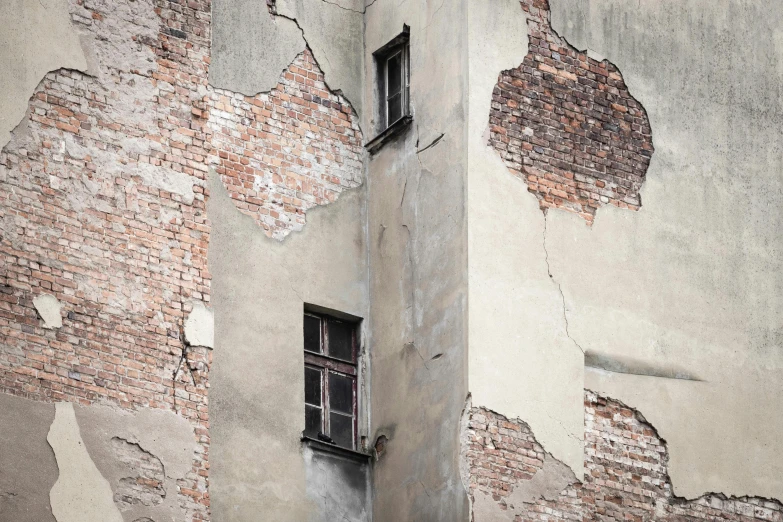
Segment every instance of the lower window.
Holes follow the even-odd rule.
[[[317,439],[351,449],[355,449],[357,436],[357,324],[324,315],[306,312],[304,316],[305,400],[305,435]]]

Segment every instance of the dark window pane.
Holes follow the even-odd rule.
[[[337,445],[353,449],[353,417],[343,415],[333,412],[330,415],[330,435]]]
[[[317,353],[321,353],[321,330],[320,326],[321,322],[319,318],[307,315],[304,315],[304,350]]]
[[[306,420],[305,435],[316,438],[318,434],[322,429],[322,410],[316,407],[305,405]]]
[[[349,415],[353,413],[353,379],[330,371],[329,380],[329,406],[331,411],[336,411],[345,413]]]
[[[321,387],[322,385],[322,371],[314,368],[306,367],[305,370],[305,402],[313,405],[320,406],[322,399]]]
[[[353,332],[354,328],[352,324],[333,321],[327,323],[328,328],[329,342],[329,355],[336,358],[348,361],[353,361]]]
[[[400,92],[402,87],[402,54],[400,52],[387,60],[387,97]]]
[[[402,98],[400,94],[396,94],[388,100],[388,125],[394,123],[402,117]]]

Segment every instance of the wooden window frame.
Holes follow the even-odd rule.
[[[380,49],[373,53],[377,67],[379,97],[378,101],[380,106],[378,110],[381,124],[380,133],[411,116],[409,103],[410,89],[410,61],[409,28],[404,25],[403,32]],[[389,103],[388,74],[389,61],[400,54],[400,73],[401,83],[400,87],[401,109],[400,117],[394,121],[389,121]]]
[[[348,449],[355,450],[358,443],[358,380],[359,376],[358,367],[358,323],[315,312],[305,311],[303,315],[317,318],[320,322],[320,353],[304,350],[304,356],[305,368],[310,368],[321,371],[321,433],[331,438],[331,413],[329,393],[329,383],[330,375],[334,373],[352,379],[352,428],[351,445]],[[339,323],[350,326],[351,335],[351,356],[350,361],[341,359],[328,355],[329,339],[329,327],[330,323]],[[335,442],[337,446],[344,447]],[[342,415],[347,415],[338,411]]]

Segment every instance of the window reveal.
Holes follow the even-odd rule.
[[[309,312],[304,314],[305,400],[305,435],[327,441],[346,448],[355,449],[357,434],[357,339],[356,324]]]

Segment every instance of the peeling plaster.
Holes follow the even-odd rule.
[[[469,161],[469,246],[470,324],[469,377],[473,403],[522,419],[530,425],[541,443],[557,459],[567,464],[580,480],[583,474],[583,350],[571,335],[566,301],[549,265],[547,216],[540,212],[536,198],[529,193],[523,181],[511,175],[497,153],[487,145],[487,122],[493,90],[500,71],[517,67],[528,53],[527,26],[524,13],[518,0],[506,0],[490,5],[473,7],[469,11],[470,64]]]
[[[122,511],[124,522],[130,522],[141,517],[148,517],[158,522],[174,522],[181,519],[182,513],[178,500],[178,480],[183,479],[192,471],[193,459],[198,447],[193,428],[187,420],[172,411],[148,408],[132,412],[101,405],[86,407],[75,406],[75,417],[78,421],[85,447],[100,473],[107,479],[114,494],[121,479],[138,474],[133,468],[118,458],[111,439],[120,439],[130,444],[137,444],[141,450],[148,453],[160,461],[163,466],[165,477],[163,487],[165,494],[162,504],[147,506],[135,504]]]
[[[62,306],[55,296],[48,294],[41,294],[33,299],[33,303],[42,320],[44,321],[44,328],[53,329],[62,327],[62,317],[61,312]]]
[[[68,10],[67,0],[4,0],[0,5],[0,15],[4,28],[0,36],[0,91],[0,148],[4,147],[11,137],[11,132],[23,119],[28,107],[28,101],[43,76],[50,71],[65,68],[88,71],[88,60],[80,42],[79,34],[72,23]]]
[[[363,60],[363,10],[358,0],[343,0],[336,2],[321,0],[276,0],[273,14],[253,0],[216,0],[213,4],[213,39],[210,81],[212,86],[237,92],[250,96],[269,91],[276,85],[279,75],[305,47],[309,46],[324,73],[325,80],[331,90],[340,93],[349,101],[360,117],[362,112]]]
[[[669,470],[676,495],[694,499],[706,491],[783,499],[783,416],[779,415],[783,396],[781,335],[783,327],[783,238],[777,225],[783,220],[783,143],[779,129],[783,108],[780,87],[783,83],[783,10],[770,10],[767,3],[695,0],[679,3],[609,1],[551,0],[553,28],[580,49],[588,48],[608,58],[622,70],[627,85],[647,111],[655,136],[656,149],[641,193],[645,207],[631,214],[606,206],[590,231],[566,213],[551,213],[546,221],[550,268],[562,289],[568,313],[570,335],[587,351],[619,362],[631,357],[636,370],[620,372],[587,368],[585,386],[639,408],[669,443]],[[703,381],[661,378],[684,373]]]
[[[331,90],[341,93],[351,104],[361,119],[363,103],[362,92],[363,87],[364,23],[363,11],[359,0],[355,0],[350,8],[323,0],[276,0],[276,11],[278,15],[295,21],[302,31],[303,38],[312,51],[324,74],[325,81]]]
[[[209,71],[210,83],[213,87],[225,89],[251,96],[261,92],[267,92],[275,86],[281,73],[306,46],[300,30],[294,21],[285,18],[271,16],[264,3],[257,0],[214,0],[212,7],[212,38],[211,59]]]
[[[52,511],[58,522],[82,522],[86,521],[123,522],[122,516],[113,501],[113,494],[109,483],[101,474],[90,457],[82,440],[72,403],[56,403],[54,421],[51,426],[47,439],[55,454],[60,475],[50,493]]]
[[[196,301],[192,303],[193,309],[189,314],[185,322],[184,329],[185,340],[191,346],[202,346],[210,348],[214,348],[214,319],[212,311],[208,308],[200,301]]]

